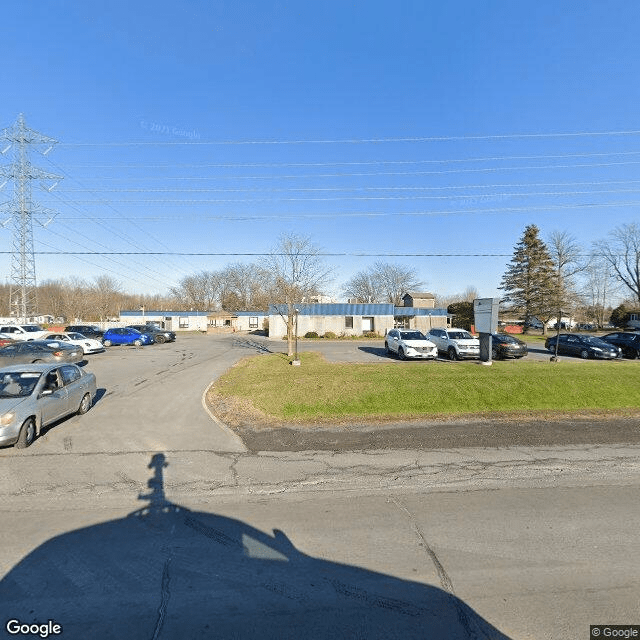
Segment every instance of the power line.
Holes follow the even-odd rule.
[[[639,155],[640,151],[613,151],[609,152],[575,153],[567,154],[552,154],[517,156],[495,156],[468,158],[438,159],[388,160],[353,161],[311,162],[303,162],[231,163],[199,163],[195,164],[183,163],[168,163],[160,164],[138,163],[124,163],[115,165],[90,163],[78,164],[70,164],[65,166],[76,168],[119,168],[123,169],[140,168],[168,169],[173,168],[253,168],[264,167],[268,168],[287,167],[308,167],[387,165],[420,164],[441,164],[462,163],[516,160],[555,159]]]
[[[148,220],[183,220],[191,218],[201,220],[223,220],[236,221],[316,219],[331,218],[362,217],[439,216],[477,214],[498,215],[504,213],[524,213],[563,210],[576,210],[587,208],[640,207],[640,200],[630,201],[594,203],[580,203],[553,205],[492,208],[475,208],[451,210],[409,211],[394,211],[322,212],[313,214],[303,213],[264,215],[248,215],[240,213],[220,214],[194,214],[190,216],[185,214],[173,216],[144,216],[135,219]],[[60,216],[61,219],[70,220],[83,220],[86,218],[76,218],[64,216]]]
[[[218,146],[241,145],[292,145],[315,144],[369,144],[398,143],[441,142],[493,140],[526,139],[578,138],[585,137],[611,137],[634,136],[640,135],[640,130],[624,130],[620,131],[599,131],[527,133],[496,134],[484,135],[404,137],[398,137],[350,139],[309,139],[287,140],[233,140],[211,141],[190,140],[172,141],[133,141],[111,142],[74,142],[64,143],[60,146],[75,147],[100,146],[118,147],[127,146]]]
[[[620,166],[638,165],[640,161],[623,161],[625,162],[561,164],[541,165],[529,165],[501,167],[490,167],[455,169],[432,171],[414,171],[394,172],[390,171],[368,172],[352,172],[309,174],[286,174],[282,175],[276,174],[255,175],[189,176],[184,177],[176,176],[169,177],[161,176],[127,176],[128,180],[245,180],[290,179],[329,178],[395,176],[421,176],[450,175],[468,173],[495,173],[503,171],[542,170],[596,168]],[[121,177],[109,176],[87,176],[87,179],[106,180],[121,180]]]

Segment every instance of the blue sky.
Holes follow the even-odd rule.
[[[46,157],[33,152],[31,163],[65,178],[48,193],[34,180],[33,200],[59,213],[47,227],[34,224],[37,280],[75,275],[89,279],[106,272],[132,292],[164,293],[184,275],[253,259],[240,254],[270,252],[283,232],[305,234],[328,253],[343,254],[326,260],[336,268],[328,291],[338,294],[343,282],[378,259],[413,266],[429,291],[446,295],[475,285],[481,296],[500,295],[497,286],[525,225],[536,223],[545,237],[554,230],[569,230],[586,249],[618,225],[638,220],[636,201],[640,202],[640,43],[640,5],[636,2],[454,2],[298,1],[93,2],[7,0],[2,4],[3,62],[0,128],[11,126],[22,112],[29,127],[60,141]],[[12,251],[11,225],[0,229],[2,251]],[[10,255],[0,253],[0,274],[10,275]],[[45,251],[84,251],[92,255],[56,256]],[[185,257],[174,253],[233,254]],[[0,201],[11,197],[10,185],[4,186]],[[139,255],[101,255],[114,251]],[[11,150],[0,161],[11,163]]]

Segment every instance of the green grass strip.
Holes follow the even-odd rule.
[[[635,409],[640,408],[640,362],[626,361],[604,362],[572,362],[564,360],[557,363],[528,361],[495,362],[489,368],[473,363],[414,362],[379,364],[338,364],[326,362],[318,353],[301,353],[301,367],[292,366],[282,354],[264,355],[245,359],[219,379],[214,388],[218,394],[248,400],[257,409],[276,418],[295,421],[353,418],[410,418],[446,414],[452,415],[536,410],[564,411]]]

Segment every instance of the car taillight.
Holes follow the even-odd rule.
[[[53,354],[55,356],[62,356],[64,353],[64,351],[54,351]]]

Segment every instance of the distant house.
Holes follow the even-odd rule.
[[[424,292],[407,292],[403,297],[403,301],[404,307],[425,308],[435,308],[435,297],[432,293]]]
[[[629,319],[626,326],[628,328],[640,330],[640,311],[633,311],[629,313]]]

